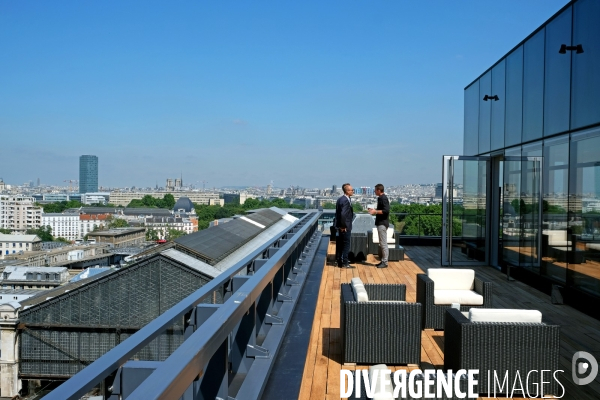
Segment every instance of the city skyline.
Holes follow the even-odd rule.
[[[154,186],[157,178],[184,175],[189,183],[208,182],[207,186],[264,185],[273,180],[281,187],[292,185],[325,187],[347,181],[371,185],[377,181],[399,184],[441,181],[441,155],[462,153],[463,115],[463,87],[565,4],[566,0],[525,2],[480,2],[464,5],[445,1],[349,4],[342,2],[287,4],[162,4],[105,2],[100,4],[1,3],[0,8],[0,32],[5,38],[5,56],[0,62],[2,87],[0,127],[6,142],[0,153],[0,174],[8,183],[36,179],[53,184],[77,178],[77,156],[91,152],[103,160],[98,184],[105,187]],[[380,158],[389,166],[378,173],[370,165]]]

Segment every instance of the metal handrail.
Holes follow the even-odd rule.
[[[285,235],[299,225],[315,219],[318,214],[309,214],[295,222],[275,235],[273,239],[263,245],[204,285],[142,328],[126,340],[103,355],[91,364],[76,374],[46,396],[48,400],[78,399],[92,389],[104,379],[114,372],[144,347],[157,337],[176,321],[184,316],[192,309],[201,303],[215,291],[227,284],[232,278],[245,268]],[[302,233],[307,229],[306,225],[312,225],[308,223],[301,228]],[[291,243],[286,243],[287,247]]]
[[[275,256],[271,258],[245,283],[212,315],[157,368],[128,398],[133,400],[138,399],[144,400],[159,399],[176,399],[183,395],[195,378],[202,374],[204,367],[233,330],[239,323],[248,310],[265,288],[273,279],[279,269],[292,253],[297,245],[299,240],[306,235],[318,218],[316,213],[298,232],[298,240],[290,241],[280,248]]]

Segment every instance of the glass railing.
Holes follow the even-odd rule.
[[[402,236],[413,237],[442,237],[443,214],[439,213],[390,213],[390,223],[394,225],[394,229]],[[469,232],[473,226],[485,227],[485,215],[455,214],[453,216],[452,231],[453,237],[472,236],[472,232]]]

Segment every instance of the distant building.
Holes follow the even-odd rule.
[[[81,155],[79,161],[79,192],[83,194],[88,193],[98,192],[98,157],[93,155]]]
[[[187,197],[180,197],[176,202],[173,209],[174,212],[181,212],[190,213],[193,211],[195,212],[194,206],[191,200]]]
[[[149,195],[160,200],[167,194],[173,195],[176,201],[183,196],[188,197],[193,203],[200,204],[204,204],[208,205],[211,201],[219,201],[219,193],[200,192],[190,191],[178,191],[172,192],[168,191],[146,192],[122,192],[114,191],[110,193],[110,197],[109,202],[117,206],[127,206],[133,199],[141,200],[144,196]]]
[[[145,243],[145,228],[120,228],[116,229],[112,229],[88,233],[88,240],[93,241],[94,239],[96,243],[107,243],[116,248],[134,246]]]
[[[43,292],[43,290],[17,289],[19,290],[11,289],[0,289],[0,304],[4,304],[12,302],[20,302],[31,297]]]
[[[3,259],[5,256],[15,254],[21,254],[26,252],[37,251],[41,249],[41,239],[36,235],[12,234],[0,234],[0,259]]]
[[[0,192],[4,192],[2,191],[6,190],[6,185],[3,180],[4,179],[0,178]]]
[[[42,208],[35,205],[35,201],[32,197],[24,196],[0,195],[0,228],[3,228],[18,232],[24,232],[28,229],[33,228],[37,228],[41,226],[41,220]]]
[[[93,229],[98,229],[102,228],[107,225],[110,214],[106,213],[107,214],[80,214],[79,217],[80,223],[80,227],[79,238],[84,238],[88,234],[95,230]]]
[[[247,194],[248,193],[225,193],[223,196],[224,204],[238,204],[243,205],[248,198],[254,198],[255,196]]]
[[[67,267],[39,267],[17,266],[7,266],[0,276],[0,286],[4,289],[11,289],[15,290],[22,289],[50,289],[60,285],[68,280],[69,276]]]
[[[49,226],[52,230],[51,232],[54,237],[61,237],[70,240],[75,240],[82,237],[80,234],[80,215],[77,213],[42,213],[42,226]]]
[[[172,217],[150,217],[145,219],[145,226],[148,230],[153,229],[157,234],[159,239],[165,239],[168,233],[169,229],[173,229],[179,231],[189,234],[197,231],[198,225],[193,223],[192,219],[188,218],[178,217],[170,216]]]
[[[110,193],[106,192],[95,192],[93,193],[83,193],[81,196],[81,203],[88,205],[93,204],[106,204],[108,201],[110,197]]]

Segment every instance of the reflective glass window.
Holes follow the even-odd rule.
[[[479,95],[479,81],[476,81],[465,90],[464,121],[464,155],[475,155],[479,153],[478,140],[479,118],[479,106],[480,102]]]
[[[504,147],[504,136],[505,114],[505,104],[506,100],[505,95],[505,80],[506,60],[501,60],[492,70],[492,95],[498,96],[498,100],[491,101],[491,150],[496,150]]]
[[[571,25],[572,15],[571,8],[568,8],[546,26],[545,79],[544,104],[544,136],[551,135],[569,130],[570,106],[570,75],[571,53],[569,50],[564,54],[559,53],[562,44],[570,45],[571,39]]]
[[[505,138],[505,146],[511,146],[521,143],[522,132],[523,102],[523,47],[521,46],[506,57],[506,99]]]
[[[567,277],[568,284],[576,288],[595,295],[600,295],[600,136],[591,136],[587,135],[573,135],[570,152],[569,201],[568,224],[566,242],[566,250],[563,254],[557,253],[568,266]]]
[[[573,45],[581,44],[584,52],[579,54],[572,54],[572,82],[571,129],[579,128],[600,122],[600,107],[598,106],[600,99],[600,55],[600,1],[594,0],[580,0],[573,5]]]
[[[490,139],[491,117],[491,104],[493,100],[483,100],[485,96],[492,96],[491,91],[491,71],[489,71],[479,79],[479,99],[480,103],[479,112],[479,141],[478,146],[480,154],[490,151]]]
[[[523,84],[523,142],[543,137],[543,105],[544,83],[544,28],[524,43],[524,61]]]
[[[543,158],[543,184],[542,231],[542,253],[541,274],[562,282],[566,282],[566,264],[561,259],[560,251],[553,250],[559,240],[567,237],[568,183],[569,151],[569,142],[567,137],[544,141]]]

